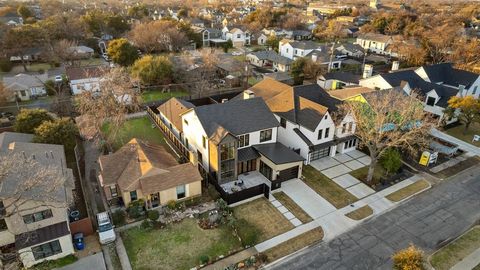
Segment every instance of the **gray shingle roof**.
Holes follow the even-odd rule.
[[[435,83],[439,83],[441,82],[453,86],[457,87],[461,85],[468,87],[474,83],[478,79],[480,75],[475,73],[458,69],[453,68],[451,63],[442,63],[440,64],[431,65],[427,66],[423,66],[423,68],[427,74],[431,82]]]
[[[61,222],[37,229],[33,231],[26,232],[15,236],[15,247],[17,250],[32,246],[46,242],[70,234],[68,227],[67,222]]]
[[[296,162],[305,160],[298,154],[282,144],[278,142],[275,143],[261,144],[253,146],[258,152],[276,164],[282,164]]]
[[[242,148],[238,150],[238,159],[237,157],[238,162],[246,161],[258,158],[260,156],[256,150],[251,147],[245,147],[247,148]]]
[[[269,50],[267,51],[263,51],[253,52],[249,54],[256,56],[259,60],[268,60],[277,63],[285,65],[289,65],[294,61],[286,57],[279,55],[274,51],[273,50]]]
[[[239,135],[256,131],[277,127],[279,123],[261,98],[250,98],[252,99],[240,100],[232,100],[228,102],[197,107],[194,110],[198,117],[208,137],[214,134],[216,130],[216,127],[221,126],[234,135]]]

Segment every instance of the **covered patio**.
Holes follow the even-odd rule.
[[[264,176],[260,172],[256,171],[251,171],[246,173],[240,174],[238,175],[237,180],[224,183],[220,185],[225,192],[231,194],[247,189],[264,184],[270,187],[271,182]]]

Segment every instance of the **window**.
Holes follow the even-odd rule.
[[[472,95],[475,95],[477,90],[478,86],[475,86],[472,92]]]
[[[428,106],[434,106],[435,104],[436,99],[433,97],[427,97],[427,102],[426,102]]]
[[[112,197],[118,197],[117,189],[116,186],[110,186],[110,193]]]
[[[325,138],[328,138],[329,136],[329,129],[331,128],[326,128],[325,131]]]
[[[345,124],[342,124],[342,132],[340,133],[345,133],[346,131],[347,123],[343,123]]]
[[[53,215],[51,209],[46,209],[48,210],[45,210],[31,214],[25,215],[23,217],[25,224],[29,224],[40,221],[46,219],[51,218]]]
[[[235,164],[233,160],[229,161],[225,161],[221,163],[220,170],[220,174],[222,179],[224,179],[234,177]]]
[[[58,254],[62,252],[61,246],[59,240],[54,240],[56,241],[49,242],[38,246],[32,247],[32,252],[36,261],[42,259]]]
[[[293,52],[296,54],[298,54],[298,51],[296,50]]]
[[[138,199],[137,193],[136,189],[135,191],[131,191],[130,194],[131,201],[134,201]]]
[[[205,150],[206,148],[206,137],[204,136],[202,136],[202,145]]]
[[[22,90],[20,92],[21,96],[26,96],[26,91]]]
[[[240,39],[241,38],[241,34],[237,34],[237,39]]]
[[[234,159],[235,144],[233,143],[225,143],[227,144],[222,144],[220,148],[220,153],[221,161],[227,160]]]
[[[187,126],[189,124],[187,120],[185,119],[184,118],[184,122]]]
[[[249,134],[246,134],[238,136],[239,142],[239,147],[244,147],[249,145]]]
[[[324,118],[324,119],[328,119],[328,114],[326,114]]]
[[[319,129],[318,136],[318,140],[322,139],[323,132],[322,128],[320,131]]]
[[[0,231],[3,231],[8,229],[7,225],[5,221],[5,219],[1,219],[0,222]]]
[[[286,50],[286,53],[290,52],[289,51],[288,47]]]
[[[197,150],[197,152],[198,162],[203,164],[203,157],[201,152]]]
[[[267,129],[269,130],[264,130],[260,132],[260,142],[263,142],[268,141],[272,139],[272,129]]]
[[[181,185],[176,187],[177,199],[181,199],[186,197],[186,190],[185,185]]]
[[[187,138],[185,138],[185,145],[188,150],[189,148],[189,142]]]
[[[280,118],[280,125],[284,128],[286,128],[286,119],[282,118]]]

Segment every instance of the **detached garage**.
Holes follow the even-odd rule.
[[[304,158],[303,158],[295,152],[282,144],[277,142],[277,143],[262,144],[253,146],[260,154],[260,166],[259,170],[265,177],[271,181],[271,190],[281,187],[281,183],[290,179],[299,178],[301,175]]]

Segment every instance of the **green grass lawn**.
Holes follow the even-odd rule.
[[[73,255],[68,255],[68,256],[55,260],[48,260],[41,263],[31,268],[31,269],[36,270],[47,270],[59,268],[73,263],[77,261],[78,259]]]
[[[346,214],[344,215],[354,220],[360,220],[365,218],[373,214],[373,209],[368,205],[366,205],[364,206]]]
[[[100,58],[95,58],[83,59],[79,60],[80,67],[81,66],[88,66],[105,65],[106,63],[106,61],[102,58],[98,57]]]
[[[342,208],[358,200],[356,197],[347,191],[330,179],[311,166],[304,166],[303,169],[304,182],[321,196],[328,201],[337,208]]]
[[[453,242],[442,248],[432,255],[430,259],[430,262],[435,269],[440,270],[445,270],[449,269],[456,264],[480,247],[480,226],[476,226]]]
[[[243,219],[245,220],[259,231],[257,239],[258,243],[264,241],[294,228],[294,227],[267,199],[262,197],[253,201],[242,204],[233,208],[234,214],[237,219]]]
[[[464,125],[461,125],[445,130],[446,133],[459,139],[476,146],[480,148],[480,141],[474,142],[472,142],[473,136],[474,135],[480,135],[480,123],[472,123],[469,128],[467,132],[464,134]]]
[[[215,229],[207,230],[201,229],[197,224],[197,220],[188,218],[177,224],[171,224],[162,229],[144,230],[140,228],[132,228],[122,233],[122,238],[133,269],[162,269],[167,270],[172,269],[190,269],[200,264],[200,256],[205,255],[209,256],[209,258],[214,259],[221,255],[227,256],[231,252],[236,251],[242,248],[239,240],[232,234],[232,230],[226,225]]]
[[[147,116],[140,118],[127,120],[123,125],[120,130],[118,130],[114,140],[113,141],[113,147],[115,151],[127,143],[133,138],[137,138],[153,144],[161,145],[165,146],[166,149],[170,151],[170,147],[166,143],[163,135],[159,129],[155,127],[155,128],[152,127],[152,123]],[[102,127],[102,131],[105,136],[109,136],[111,132],[108,123]]]
[[[149,90],[151,91],[146,91],[142,93],[141,97],[143,102],[147,102],[163,100],[172,98],[173,97],[177,97],[186,96],[190,95],[186,92],[179,91],[169,92],[163,92],[160,90]]]

